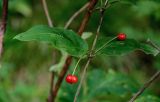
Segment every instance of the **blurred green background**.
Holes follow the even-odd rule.
[[[52,64],[53,60],[59,61],[60,57],[60,53],[57,51],[57,56],[55,59],[52,55],[53,49],[52,47],[44,43],[30,42],[31,43],[21,42],[12,39],[15,35],[28,29],[35,25],[42,24],[47,24],[43,9],[40,0],[9,0],[9,15],[7,25],[7,29],[4,40],[4,49],[1,63],[0,74],[0,102],[45,102],[49,94],[50,76],[49,68]],[[145,81],[149,78],[158,70],[160,70],[160,56],[147,55],[140,51],[136,51],[131,53],[124,56],[97,56],[91,63],[88,70],[86,80],[83,86],[81,93],[79,97],[79,102],[127,102],[136,91],[142,86]],[[102,36],[111,36],[115,35],[120,32],[123,32],[127,34],[128,38],[133,38],[140,41],[145,41],[149,38],[158,45],[160,46],[160,0],[123,0],[123,2],[117,3],[108,8],[106,12],[104,21],[101,32]],[[63,27],[71,15],[87,2],[87,0],[77,0],[75,3],[75,0],[47,0],[48,5],[51,17],[55,25],[59,27]],[[137,102],[160,102],[160,77],[154,84],[143,93],[141,97],[138,98]],[[72,102],[78,84],[74,85],[69,85],[64,81],[58,95],[56,102]],[[96,11],[92,16],[88,25],[85,31],[95,33],[98,23],[99,19],[99,15]],[[76,31],[78,28],[84,14],[83,12],[72,24],[70,28]],[[80,78],[81,69],[84,67],[85,59],[80,65],[76,73]],[[76,62],[75,58],[68,73],[72,73],[73,68]],[[2,0],[0,1],[0,13],[2,10]]]

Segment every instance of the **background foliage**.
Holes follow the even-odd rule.
[[[44,102],[48,96],[49,90],[49,68],[52,64],[53,60],[59,61],[60,55],[57,50],[57,58],[53,59],[52,53],[53,49],[46,44],[42,43],[29,42],[31,43],[23,43],[12,39],[17,33],[23,32],[35,25],[46,24],[46,20],[41,4],[39,0],[10,0],[9,5],[9,19],[7,29],[7,31],[5,35],[3,56],[0,71],[0,102]],[[129,100],[133,93],[135,93],[146,80],[153,74],[160,69],[160,57],[158,56],[147,55],[140,51],[136,51],[131,53],[124,56],[112,56],[100,55],[95,58],[89,66],[88,75],[84,84],[79,98],[79,102],[101,102],[125,102]],[[158,45],[160,46],[160,4],[159,0],[122,0],[122,2],[113,4],[107,11],[105,15],[104,23],[102,27],[101,34],[106,37],[115,35],[120,32],[123,32],[127,34],[128,38],[132,38],[141,41],[145,41],[149,38]],[[71,15],[83,5],[88,0],[81,0],[74,2],[76,0],[47,0],[50,12],[54,22],[58,27],[63,27],[63,26]],[[160,102],[160,88],[159,90],[160,83],[159,79],[156,83],[151,86],[136,102]],[[76,85],[69,85],[64,81],[56,102],[72,102],[78,84]],[[98,13],[94,13],[87,27],[86,31],[95,33],[97,26],[99,18]],[[83,16],[82,14],[79,18],[74,21],[70,28],[76,31],[79,26],[81,20]],[[79,76],[85,62],[86,61],[82,61],[76,73]],[[75,58],[68,73],[71,73],[75,64],[76,59]],[[114,0],[110,0],[111,3]]]

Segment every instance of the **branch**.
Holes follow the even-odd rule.
[[[53,27],[53,24],[49,13],[47,5],[46,0],[41,0],[42,4],[45,14],[46,18],[47,18],[48,24],[50,27]]]
[[[99,0],[90,0],[90,2],[87,8],[87,10],[88,10],[83,19],[83,20],[80,25],[78,32],[79,35],[82,35],[83,31],[84,31],[87,24],[92,13],[91,10],[92,12],[94,8],[98,1]]]
[[[87,24],[92,13],[93,12],[89,12],[92,11],[97,3],[98,0],[90,0],[89,4],[87,8],[88,10],[84,16],[78,31],[79,36],[80,35],[82,35],[83,31],[84,31]],[[66,72],[67,72],[72,60],[72,57],[70,56],[69,55],[65,63],[65,64],[62,69],[58,78],[57,82],[55,86],[54,93],[54,101],[56,97],[62,82],[66,74]]]
[[[101,9],[100,11],[101,15],[100,13],[100,19],[98,27],[96,32],[96,36],[95,37],[90,51],[88,57],[87,63],[85,65],[83,72],[81,76],[82,76],[79,84],[74,98],[74,102],[77,102],[77,99],[79,95],[80,91],[81,88],[85,78],[87,69],[90,63],[90,62],[92,59],[93,53],[94,55],[93,51],[95,47],[99,34],[101,27],[103,22],[105,9]],[[105,8],[107,6],[108,2],[108,0],[106,0],[104,6],[105,4]]]
[[[85,5],[72,15],[65,25],[65,27],[63,28],[67,29],[76,17],[78,17],[85,9],[86,11],[87,6],[88,8],[89,3],[89,2],[85,4]]]
[[[47,5],[46,0],[41,0],[44,11],[46,17],[48,22],[48,24],[50,27],[54,27],[53,26],[52,20],[49,13]],[[53,102],[53,97],[54,83],[54,74],[56,73],[52,72],[51,74],[50,85],[50,93],[48,97],[47,102]],[[53,53],[53,56],[55,56],[55,53]],[[55,62],[54,60],[53,63]]]
[[[53,96],[54,101],[56,97],[60,87],[65,75],[67,72],[72,60],[72,57],[70,56],[68,56],[64,65],[60,73],[57,81],[54,89]]]
[[[7,21],[8,15],[8,0],[3,0],[3,4],[2,13],[2,20],[0,26],[0,58],[2,54],[3,44],[3,37],[6,30]]]
[[[54,77],[55,73],[53,72],[51,73],[50,86],[50,95],[48,97],[47,102],[53,102],[53,96],[54,84]]]
[[[134,100],[136,100],[145,90],[146,89],[150,86],[153,82],[154,81],[160,76],[160,71],[157,72],[146,82],[142,88],[140,88],[138,92],[131,98],[129,102],[134,102]]]

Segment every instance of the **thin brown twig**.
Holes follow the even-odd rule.
[[[2,14],[2,19],[0,27],[0,56],[1,58],[3,47],[3,40],[4,34],[6,30],[7,21],[8,15],[8,0],[3,0]]]
[[[113,1],[109,3],[108,4],[106,7],[101,6],[103,7],[98,7],[94,9],[93,10],[92,12],[98,11],[102,9],[106,9],[113,5],[114,4],[118,2],[120,2],[120,0],[115,0],[117,1]]]
[[[53,94],[53,99],[55,102],[55,99],[59,90],[60,87],[65,75],[67,72],[72,60],[72,57],[70,56],[68,57],[67,58],[65,64],[62,69],[59,75],[57,82],[56,82]]]
[[[134,100],[136,100],[145,90],[146,89],[153,83],[153,81],[157,79],[160,75],[160,71],[157,72],[146,82],[142,88],[140,88],[138,92],[131,98],[129,102],[134,102]],[[159,51],[160,51],[160,50],[159,46],[158,46],[149,39],[148,38],[147,42]]]
[[[46,1],[47,0],[41,0],[44,11],[46,18],[48,22],[48,25],[51,27],[53,27],[53,22],[51,18],[49,13],[48,8]],[[55,73],[53,72],[51,73],[50,86],[50,93],[48,97],[47,102],[53,102],[53,98],[54,84],[54,79]],[[55,56],[55,52],[53,52],[53,56]],[[55,60],[53,60],[53,63],[55,63]]]
[[[57,81],[55,86],[54,93],[54,101],[56,97],[62,82],[68,70],[72,60],[72,57],[70,56],[68,56],[62,69],[60,73]],[[80,35],[82,35],[83,31],[84,31],[87,24],[92,13],[93,12],[89,12],[92,11],[97,3],[98,0],[90,0],[89,4],[87,8],[88,10],[84,16],[79,28],[78,33]]]
[[[47,102],[53,102],[53,96],[54,84],[54,77],[55,73],[53,72],[51,73],[50,86],[50,93],[48,97]]]
[[[75,18],[79,16],[85,9],[86,11],[87,6],[88,8],[89,2],[88,2],[76,12],[71,16],[65,25],[65,27],[63,28],[67,29]]]
[[[146,89],[157,79],[160,75],[160,71],[157,72],[144,84],[142,88],[140,88],[138,92],[131,98],[129,102],[134,102]]]
[[[42,4],[45,14],[46,18],[47,18],[48,24],[50,27],[53,27],[53,22],[50,16],[47,5],[46,0],[41,0]]]
[[[86,71],[89,65],[92,58],[91,56],[88,56],[88,58],[84,68],[83,72],[81,76],[82,76],[79,84],[74,98],[74,102],[78,102],[77,101],[80,91],[81,87],[84,80],[85,79]]]
[[[94,53],[93,51],[95,47],[98,37],[99,36],[101,27],[103,22],[105,9],[101,9],[100,12],[100,19],[98,27],[96,33],[96,35],[92,44],[92,46],[88,56],[88,58],[83,71],[81,76],[82,76],[79,84],[74,98],[74,102],[78,102],[77,101],[80,91],[81,88],[85,78],[87,69],[92,59],[92,57]],[[108,2],[108,0],[106,0],[104,6],[105,4],[105,8],[107,6]]]

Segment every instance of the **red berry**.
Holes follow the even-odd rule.
[[[70,74],[68,74],[65,80],[67,81],[65,82],[72,84],[72,75]]]
[[[72,83],[77,83],[78,81],[78,80],[77,76],[73,75],[72,76]]]
[[[67,83],[73,84],[78,82],[78,80],[77,76],[69,74],[65,77],[67,78],[65,79]]]
[[[126,39],[126,34],[123,33],[119,33],[117,37],[118,40],[122,41]]]

